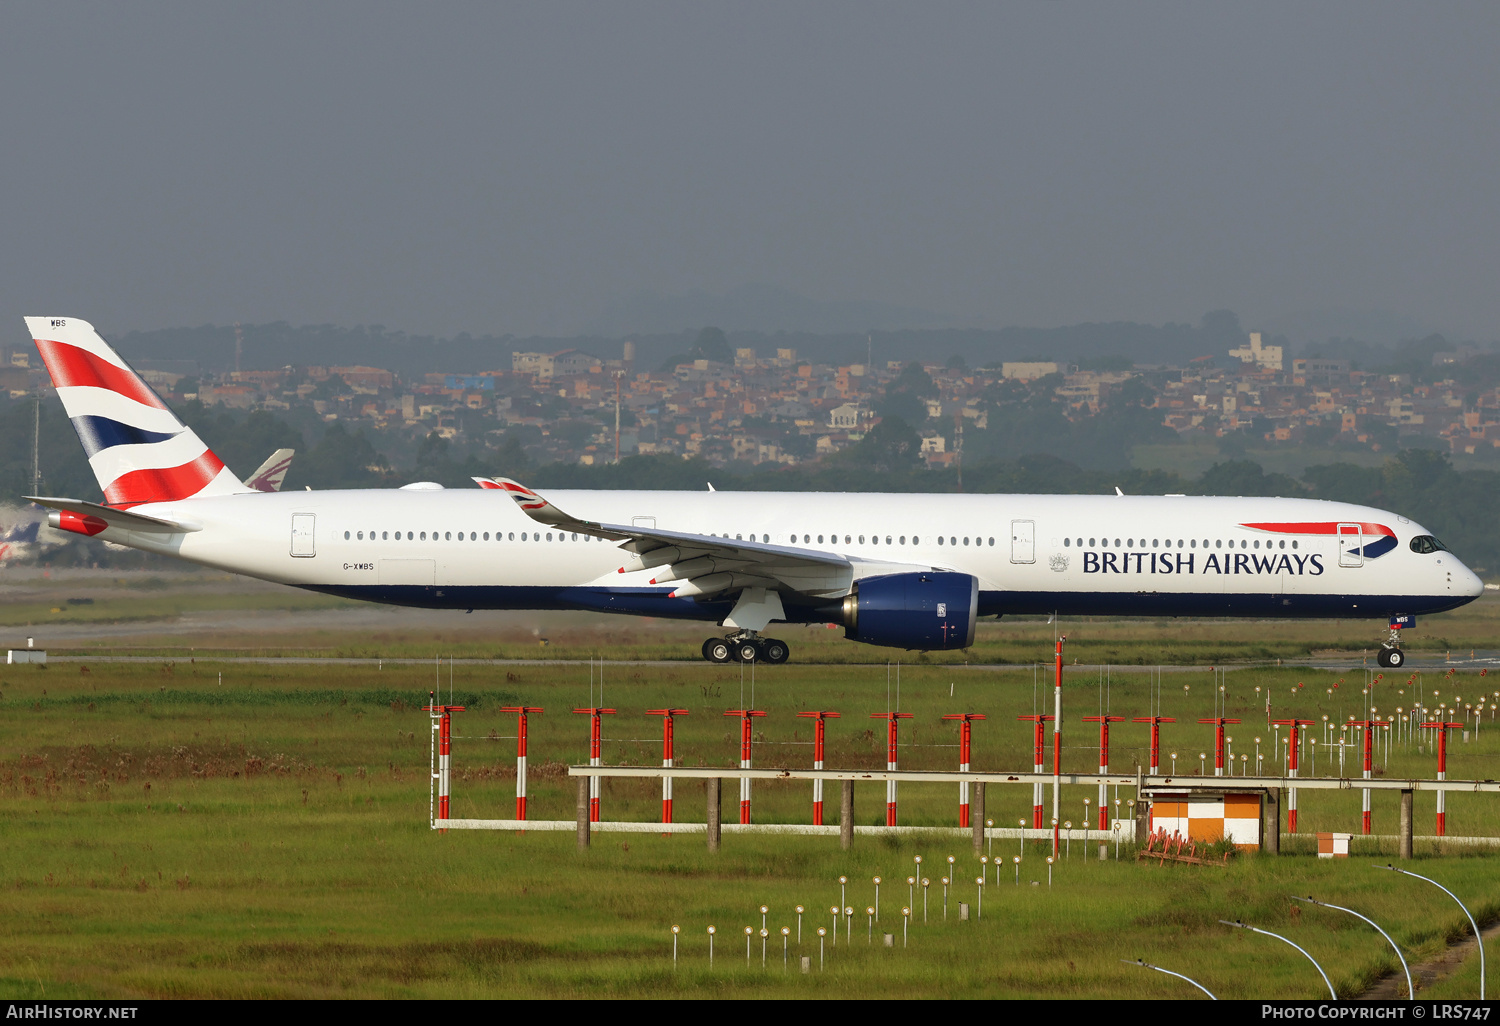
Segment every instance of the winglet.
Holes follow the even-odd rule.
[[[490,479],[492,487],[501,490],[511,497],[522,510],[531,518],[542,523],[554,526],[576,522],[573,518],[564,513],[538,494],[518,482],[507,478],[501,477]]]

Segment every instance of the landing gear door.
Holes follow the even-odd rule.
[[[1016,520],[1011,522],[1011,563],[1035,563],[1034,520]]]
[[[1337,540],[1339,552],[1339,566],[1344,567],[1359,567],[1363,565],[1363,553],[1362,528],[1361,524],[1341,523],[1337,525]]]
[[[292,514],[290,553],[293,557],[309,558],[315,555],[314,535],[315,529],[315,514]]]

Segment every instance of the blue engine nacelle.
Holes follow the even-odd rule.
[[[874,645],[923,650],[967,649],[974,641],[977,604],[977,578],[962,573],[933,571],[898,574],[860,579],[843,602],[843,619],[847,638]]]

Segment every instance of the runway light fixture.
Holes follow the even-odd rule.
[[[1374,868],[1381,868],[1425,881],[1442,890],[1459,905],[1469,920],[1474,931],[1478,944],[1480,959],[1480,1001],[1485,1000],[1485,986],[1486,982],[1485,971],[1484,943],[1482,937],[1477,928],[1477,924],[1467,908],[1451,891],[1436,881],[1404,869],[1388,864],[1383,867],[1378,866]]]
[[[1215,995],[1196,981],[1184,975],[1147,963],[1139,959],[1133,961],[1123,959],[1119,961],[1129,964],[1136,965],[1166,974],[1184,980],[1197,988],[1214,1000],[1218,1000]]]
[[[1329,989],[1331,999],[1337,1001],[1337,995],[1331,983],[1322,968],[1307,951],[1285,937],[1251,926],[1240,921],[1232,921],[1220,920],[1219,922],[1225,925],[1273,937],[1293,947],[1304,955],[1315,967]]]

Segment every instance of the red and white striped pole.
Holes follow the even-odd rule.
[[[825,718],[840,718],[840,713],[833,711],[803,711],[796,714],[801,718],[811,718],[815,719],[814,756],[813,770],[822,770],[824,766],[825,738]],[[823,779],[814,779],[813,784],[813,825],[824,825],[823,804]]]
[[[1100,726],[1099,755],[1099,772],[1101,777],[1109,774],[1109,723],[1114,722],[1123,722],[1124,716],[1092,716],[1083,718],[1083,722],[1098,722]],[[1107,785],[1102,779],[1098,786],[1098,829],[1105,832],[1108,828],[1108,814]]]
[[[1380,721],[1367,720],[1363,721],[1351,721],[1350,726],[1363,730],[1363,778],[1367,780],[1372,779],[1373,759],[1373,739],[1374,729],[1380,725]],[[1371,789],[1362,788],[1362,834],[1369,835],[1372,830],[1371,801]]]
[[[518,714],[517,782],[516,787],[516,819],[522,821],[527,819],[526,801],[527,797],[527,756],[528,718],[529,714],[542,714],[543,708],[517,706],[515,707],[502,707],[501,712],[513,712]]]
[[[986,719],[985,715],[981,714],[967,713],[963,714],[945,714],[942,719],[960,721],[960,773],[970,773],[971,739],[971,721]],[[969,782],[965,780],[959,782],[959,824],[961,828],[970,826]]]
[[[1313,720],[1300,720],[1294,719],[1274,720],[1272,724],[1288,725],[1290,729],[1289,744],[1289,777],[1296,779],[1299,766],[1300,734],[1300,727],[1313,725]],[[1297,789],[1289,786],[1288,791],[1287,825],[1289,833],[1295,833],[1297,828]]]
[[[724,712],[725,716],[739,717],[742,721],[741,740],[741,752],[740,769],[751,769],[752,751],[752,717],[765,717],[767,712],[756,710],[733,710]],[[740,824],[751,824],[751,782],[749,777],[740,777]]]
[[[1061,780],[1060,765],[1062,706],[1062,683],[1063,661],[1062,651],[1066,636],[1061,634],[1056,640],[1054,708],[1053,759],[1053,803],[1052,816],[1053,838],[1053,857],[1058,857],[1060,844],[1059,826],[1060,816],[1060,790]]]
[[[659,715],[663,717],[663,768],[670,768],[674,767],[674,754],[673,749],[675,716],[689,714],[687,709],[656,709],[647,711],[647,715]],[[669,824],[673,823],[673,807],[672,776],[663,776],[663,787],[662,824]]]
[[[436,767],[432,778],[436,781],[437,797],[435,821],[447,821],[450,816],[451,712],[465,711],[465,707],[436,703],[434,694],[430,692],[431,704],[423,709],[430,712],[433,732],[436,736]],[[440,832],[446,833],[446,827],[441,827]]]
[[[1160,740],[1159,731],[1159,724],[1165,722],[1175,722],[1175,718],[1158,716],[1133,718],[1133,722],[1150,724],[1151,728],[1149,758],[1149,773],[1153,776],[1159,775]],[[1148,834],[1154,832],[1154,805],[1148,805]]]
[[[891,712],[887,713],[871,714],[871,718],[888,720],[888,748],[887,771],[897,771],[898,737],[898,720],[913,718],[913,714],[909,713]],[[897,826],[897,782],[893,779],[887,781],[887,796],[886,825],[892,827]]]
[[[586,714],[590,716],[590,767],[602,766],[601,749],[602,736],[601,731],[602,715],[615,714],[616,710],[612,708],[589,707],[572,710],[576,714]],[[601,777],[590,777],[590,822],[600,822],[600,789]]]
[[[1459,722],[1431,721],[1420,725],[1424,728],[1432,728],[1438,731],[1438,765],[1437,780],[1446,780],[1446,754],[1448,730],[1463,728],[1463,723]],[[1436,832],[1438,836],[1446,836],[1446,791],[1441,790],[1437,791]]]
[[[1051,715],[1018,716],[1017,720],[1035,722],[1034,753],[1034,773],[1039,776],[1045,772],[1045,738],[1044,723],[1053,719]],[[1044,784],[1038,780],[1033,783],[1033,828],[1040,829],[1044,824]]]
[[[1197,722],[1203,724],[1212,724],[1216,726],[1215,737],[1215,777],[1223,776],[1225,765],[1225,736],[1224,725],[1229,724],[1237,724],[1241,722],[1239,719],[1220,717],[1202,718]]]

